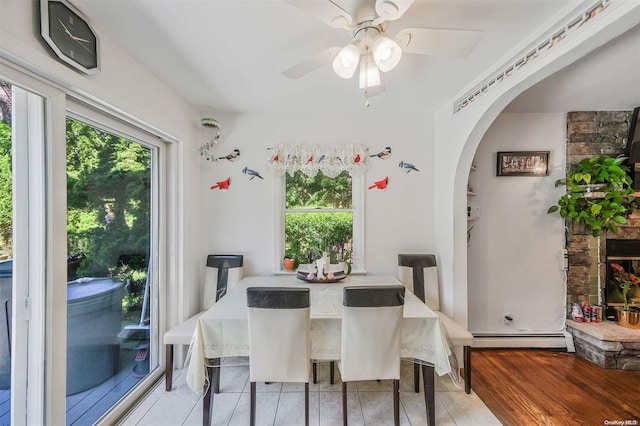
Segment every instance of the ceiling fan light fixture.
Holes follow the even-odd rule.
[[[385,35],[381,34],[374,41],[371,48],[373,55],[373,59],[380,71],[387,72],[395,68],[401,59],[402,51],[399,45],[392,39]]]
[[[333,61],[333,68],[337,75],[345,79],[351,78],[354,74],[358,65],[360,57],[360,50],[354,43],[350,43],[340,50],[340,51]]]
[[[381,79],[380,72],[377,65],[372,59],[369,54],[365,59],[360,65],[359,84],[359,89],[365,89],[382,85],[381,84]]]

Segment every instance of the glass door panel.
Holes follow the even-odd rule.
[[[151,295],[155,293],[152,262],[152,225],[154,198],[152,190],[156,184],[152,170],[156,154],[153,148],[72,118],[67,118],[67,274],[67,425],[85,425],[93,423],[141,381],[157,365],[150,365],[151,354],[158,350],[149,346],[158,340],[150,337],[151,321],[157,318],[150,308]]]
[[[12,94],[12,88],[10,84],[0,81],[0,425],[10,425],[11,405],[11,341],[12,311],[11,306],[12,302],[13,276],[13,218],[12,175],[12,134],[11,130]]]

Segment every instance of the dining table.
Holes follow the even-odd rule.
[[[310,289],[310,315],[311,359],[315,361],[339,361],[341,349],[341,324],[343,305],[343,289],[348,286],[402,285],[397,278],[390,276],[366,275],[349,275],[334,282],[309,282],[299,279],[294,274],[246,277],[227,291],[226,295],[200,316],[189,350],[186,366],[187,372],[186,381],[190,389],[196,393],[203,392],[203,425],[210,425],[213,402],[213,387],[214,375],[219,374],[221,366],[219,360],[226,357],[249,357],[249,345],[246,290],[250,287],[277,286],[290,287],[306,287]],[[411,292],[406,289],[400,344],[401,358],[422,365],[426,408],[428,424],[435,425],[435,407],[434,372],[439,375],[449,374],[453,379],[457,373],[455,355],[444,328],[440,324],[439,317]]]

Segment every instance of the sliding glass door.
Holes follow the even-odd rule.
[[[0,425],[10,425],[11,405],[11,328],[13,321],[12,309],[13,277],[13,220],[12,137],[11,127],[12,103],[12,88],[10,84],[0,81]]]
[[[44,352],[45,258],[46,227],[44,218],[46,213],[44,185],[45,179],[44,118],[44,98],[25,89],[0,80],[0,425],[43,424],[42,409],[44,398]]]
[[[160,376],[159,362],[160,240],[166,236],[160,232],[161,200],[164,186],[161,172],[165,148],[157,137],[99,109],[77,101],[57,89],[5,67],[0,78],[0,426],[48,424],[89,425],[101,419],[110,424]]]
[[[157,267],[155,257],[157,250],[158,183],[157,174],[158,148],[113,129],[106,129],[93,122],[84,121],[82,117],[68,117],[66,123],[67,211],[67,378],[66,383],[67,425],[91,425],[133,388],[158,365],[157,314]]]

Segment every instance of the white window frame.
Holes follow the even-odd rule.
[[[14,246],[12,310],[14,319],[12,323],[11,394],[11,425],[41,424],[43,413],[36,404],[44,402],[44,384],[45,370],[44,366],[45,342],[41,337],[45,331],[44,309],[46,297],[46,272],[44,267],[46,256],[46,208],[45,187],[44,98],[12,84],[13,98],[12,146],[13,154],[13,233]]]
[[[352,209],[322,209],[322,212],[330,212],[334,211],[339,212],[351,211],[353,223],[353,256],[352,273],[366,273],[365,258],[364,248],[365,244],[364,240],[365,234],[365,216],[364,212],[365,198],[365,185],[363,176],[352,176]],[[285,215],[287,211],[286,206],[286,177],[283,175],[278,175],[274,180],[275,209],[274,244],[274,252],[275,254],[273,267],[274,273],[285,273],[282,263],[285,252]],[[302,212],[305,209],[295,209]]]

